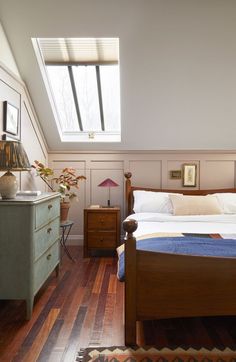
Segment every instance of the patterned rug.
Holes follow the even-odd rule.
[[[166,348],[159,350],[152,348],[135,348],[117,347],[113,347],[106,347],[94,349],[88,348],[80,351],[76,360],[78,362],[236,362],[236,352],[228,348],[222,351],[214,348],[212,351],[202,348],[199,351],[191,348],[186,350],[179,348],[173,350]]]

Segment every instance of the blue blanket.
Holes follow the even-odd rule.
[[[234,257],[236,257],[236,239],[215,239],[208,237],[184,237],[161,237],[149,238],[142,240],[137,240],[137,249],[141,250],[157,252],[165,252],[175,254],[195,255],[202,256]],[[119,280],[124,281],[125,277],[124,252],[122,252],[119,257],[118,273],[117,274]]]

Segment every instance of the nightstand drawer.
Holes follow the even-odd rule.
[[[34,278],[33,280],[34,292],[36,292],[46,280],[47,278],[59,262],[59,251],[58,242],[57,242],[52,246],[35,262],[34,269]]]
[[[116,218],[116,213],[106,212],[93,212],[88,214],[87,229],[90,230],[115,230],[116,228],[117,219]]]
[[[96,233],[92,232],[88,232],[88,247],[95,248],[110,248],[114,249],[116,247],[116,243],[117,237],[116,233],[112,232],[102,232],[104,233],[98,232]]]
[[[35,260],[43,254],[55,241],[59,239],[59,228],[60,222],[59,217],[58,217],[44,227],[35,232],[34,237],[34,260]]]
[[[58,198],[54,198],[56,199],[49,200],[40,204],[36,205],[35,216],[35,227],[37,230],[37,228],[58,216],[59,216],[60,210],[60,199]]]

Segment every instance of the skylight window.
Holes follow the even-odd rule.
[[[47,82],[46,87],[54,110],[54,114],[60,135],[62,141],[79,141],[116,142],[120,141],[120,96],[118,56],[119,52],[119,40],[116,38],[104,38],[100,39],[92,38],[49,39],[41,38],[32,40],[36,53],[38,59],[41,63],[41,70],[44,74],[44,80]]]

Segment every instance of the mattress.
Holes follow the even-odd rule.
[[[127,219],[133,219],[138,221],[138,227],[134,234],[135,237],[139,237],[143,235],[152,234],[157,232],[166,233],[189,233],[212,234],[221,234],[222,238],[236,238],[236,214],[203,215],[179,216],[175,216],[171,214],[147,213],[137,213],[130,215]]]

